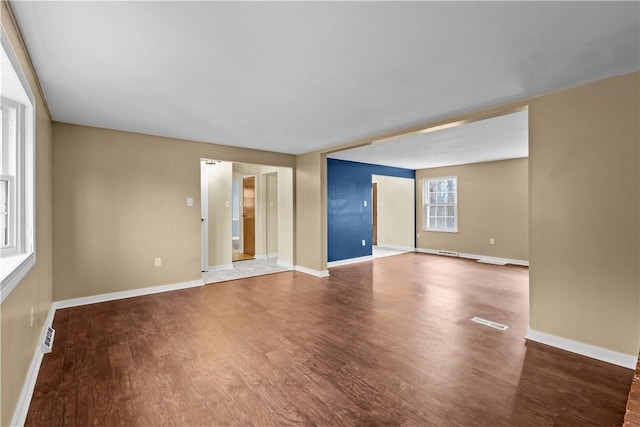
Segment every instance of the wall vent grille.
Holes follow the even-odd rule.
[[[47,327],[47,328],[42,344],[42,352],[46,354],[51,352],[52,351],[52,347],[55,334],[55,330],[51,327]]]
[[[460,255],[456,252],[439,250],[437,253],[439,255],[441,255],[453,257],[457,257]]]

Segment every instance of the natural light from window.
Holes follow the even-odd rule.
[[[0,302],[4,300],[24,277],[35,263],[34,159],[35,123],[35,99],[5,32],[2,27],[1,43],[0,120],[0,253],[2,259],[0,266]]]

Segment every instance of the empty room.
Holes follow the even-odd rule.
[[[640,426],[640,381],[634,377],[640,349],[640,1],[625,2],[31,2],[1,0],[0,295],[0,426],[157,426],[406,425],[427,426]]]

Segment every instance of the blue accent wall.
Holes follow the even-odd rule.
[[[372,174],[416,179],[414,170],[333,159],[327,159],[327,198],[328,258],[328,262],[372,255],[372,246],[371,241],[372,229],[371,192]],[[365,246],[361,245],[361,240],[365,240]],[[367,207],[363,206],[366,200]]]

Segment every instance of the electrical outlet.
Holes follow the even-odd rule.
[[[366,246],[366,243],[364,239],[361,241],[361,244],[363,247]]]
[[[161,258],[155,258],[154,261],[154,266],[156,267],[160,267],[162,266],[162,262]]]
[[[494,238],[490,238],[490,245],[494,245],[495,244],[495,240]]]
[[[34,319],[34,307],[31,307],[30,312],[30,327],[33,327]]]
[[[194,202],[193,198],[189,197],[188,199],[187,197],[187,205],[188,207],[192,207],[194,203]]]
[[[363,202],[363,206],[366,207],[367,207],[367,202],[365,199]]]

